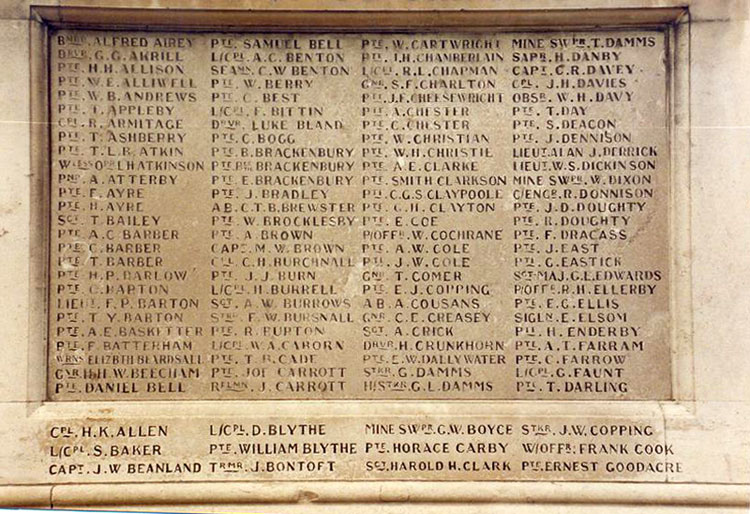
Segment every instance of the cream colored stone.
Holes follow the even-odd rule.
[[[750,120],[746,73],[750,44],[747,40],[748,1],[690,1],[690,26],[685,16],[677,35],[675,81],[670,106],[674,118],[670,218],[670,254],[674,261],[671,300],[672,393],[677,401],[664,400],[584,402],[494,401],[377,401],[274,401],[40,402],[46,385],[43,298],[44,254],[39,250],[45,209],[43,183],[37,180],[45,175],[45,116],[38,100],[43,94],[45,59],[39,23],[3,22],[0,127],[3,137],[0,152],[7,179],[0,188],[0,226],[9,230],[0,240],[4,266],[0,273],[3,353],[0,386],[0,504],[150,510],[293,512],[334,511],[589,512],[736,512],[748,505],[750,480],[748,410],[747,293],[748,269],[744,255],[749,242],[745,222],[748,203],[747,127]],[[366,433],[365,425],[461,425],[509,423],[517,430],[525,423],[552,424],[557,434],[563,426],[651,426],[651,435],[606,440],[615,444],[652,444],[669,446],[669,455],[593,457],[602,464],[629,460],[673,467],[657,476],[639,473],[613,478],[589,472],[522,472],[518,469],[496,481],[484,482],[482,472],[421,470],[389,483],[376,473],[363,471],[357,462],[405,460],[394,445],[410,441],[447,442],[451,447],[450,461],[482,462],[489,459],[456,457],[456,445],[467,434],[402,437]],[[209,462],[232,463],[239,443],[289,441],[268,435],[270,427],[303,420],[325,422],[326,435],[296,438],[296,442],[382,443],[391,453],[336,456],[334,478],[354,478],[354,482],[313,481],[332,478],[323,471],[306,471],[295,482],[283,474],[249,472],[242,482],[223,470],[206,471]],[[672,1],[539,1],[529,2],[420,2],[407,5],[411,10],[584,9],[590,12],[514,19],[588,23],[616,19],[617,13],[602,14],[599,8],[674,7],[685,3]],[[195,15],[196,2],[61,2],[67,7],[144,7],[145,11],[118,11],[137,23],[213,20],[274,21],[269,13]],[[249,7],[260,10],[311,9],[401,9],[403,3],[283,2],[211,3],[210,9]],[[203,470],[176,483],[159,483],[175,475],[140,473],[136,465],[155,462],[203,462]],[[545,439],[516,432],[504,437],[474,436],[474,441],[508,444],[508,460],[556,461],[560,456],[522,457],[518,445]],[[53,19],[115,20],[116,10],[38,10]],[[113,446],[158,449],[164,456],[95,457],[100,452],[112,453]],[[23,21],[29,14],[28,2],[5,2],[0,8],[0,17]],[[450,12],[414,18],[424,23],[483,19]],[[97,463],[135,466],[132,471],[96,476]],[[601,440],[589,434],[552,440],[586,446]],[[233,425],[265,431],[262,439],[248,437]],[[258,456],[243,459],[247,464],[288,459]],[[284,18],[290,23],[303,23],[305,13]],[[160,18],[158,13],[166,8],[185,9]],[[392,24],[394,18],[378,15],[372,21]],[[421,455],[418,460],[434,463],[441,457]],[[619,11],[632,22],[639,11]],[[232,434],[223,437],[210,433],[223,428]],[[655,362],[653,374],[663,373],[663,366]],[[359,23],[367,23],[367,16],[353,17]],[[209,445],[232,444],[231,450]],[[322,24],[323,15],[309,20]],[[484,17],[497,24],[501,17]],[[157,433],[165,425],[169,435]]]
[[[423,514],[449,511],[464,514],[507,513],[511,514],[544,513],[567,514],[594,513],[659,513],[680,513],[685,511],[684,506],[646,506],[642,505],[613,507],[612,505],[601,506],[564,504],[538,504],[534,505],[520,504],[489,505],[485,504],[453,504],[449,505],[396,503],[392,504],[373,503],[360,505],[344,505],[330,504],[319,506],[313,504],[291,505],[228,505],[213,509],[209,509],[199,505],[174,505],[153,507],[148,510],[157,511],[167,508],[174,512],[244,512],[248,511],[266,513],[305,513],[310,512],[317,507],[332,513],[364,513],[393,514],[408,511]],[[699,514],[709,514],[731,512],[727,509],[706,507],[691,507],[690,511]],[[122,510],[115,506],[106,506],[107,510]]]
[[[28,45],[28,21],[1,21],[0,41],[5,71],[0,77],[0,110],[3,114],[0,124],[0,160],[3,164],[4,179],[0,185],[0,212],[2,217],[0,223],[0,257],[4,264],[0,273],[0,286],[5,293],[0,298],[0,309],[3,314],[3,322],[0,326],[0,340],[4,341],[3,358],[3,368],[0,374],[0,401],[24,401],[26,397],[22,387],[27,382],[28,351],[26,345],[13,343],[26,340],[29,324],[29,281],[30,207],[28,203],[31,171],[29,163],[30,155],[28,113],[29,94],[28,89],[29,62]]]
[[[648,32],[577,33],[586,50],[553,50],[563,34],[482,36],[280,36],[229,36],[213,33],[185,38],[181,49],[161,50],[171,34],[59,31],[52,34],[52,140],[49,394],[52,399],[473,399],[663,399],[671,396],[671,367],[669,362],[668,175],[665,38]],[[621,50],[596,50],[621,40],[634,42]],[[538,49],[518,49],[525,42],[546,48],[542,65]],[[616,141],[625,146],[625,156],[611,155]],[[447,56],[447,63],[423,61],[432,55]],[[605,84],[600,91],[588,86],[591,78]],[[138,50],[112,43],[118,36]],[[538,267],[556,273],[538,278]],[[165,59],[154,64],[150,52]]]
[[[711,401],[747,401],[750,388],[747,373],[736,374],[729,370],[750,365],[750,358],[744,348],[744,322],[750,309],[748,296],[742,292],[742,284],[748,284],[748,269],[741,258],[730,258],[747,247],[750,235],[739,220],[744,218],[748,203],[747,180],[748,154],[740,150],[742,142],[747,139],[750,120],[750,98],[745,87],[738,89],[736,95],[723,94],[731,84],[738,84],[747,78],[747,57],[750,52],[747,21],[698,24],[691,28],[693,60],[692,83],[692,124],[691,143],[693,171],[692,176],[693,254],[696,390],[699,399]],[[726,283],[720,278],[727,275],[736,279]]]

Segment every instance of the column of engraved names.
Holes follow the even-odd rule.
[[[505,130],[496,120],[505,116],[502,70],[504,56],[502,39],[494,36],[449,35],[445,36],[416,35],[411,37],[369,37],[362,40],[362,95],[363,218],[362,231],[363,267],[362,311],[367,318],[363,330],[364,396],[371,397],[482,397],[503,395],[506,381],[505,341],[506,303],[500,285],[511,277],[502,265],[506,252],[504,245],[506,169],[496,148]]]
[[[51,199],[54,214],[51,228],[50,393],[53,398],[81,397],[100,398],[141,396],[178,395],[189,391],[200,377],[200,358],[191,353],[194,340],[203,331],[197,316],[202,302],[185,286],[197,276],[174,256],[185,240],[179,223],[190,207],[166,211],[158,206],[177,200],[178,191],[192,175],[201,172],[205,164],[188,152],[189,134],[185,121],[198,97],[189,56],[192,38],[61,31],[51,37],[52,132],[51,161],[52,176]]]
[[[512,38],[513,114],[513,137],[514,279],[516,390],[521,397],[636,398],[668,395],[666,254],[668,173],[666,137],[665,71],[662,61],[664,42],[658,35],[585,34],[543,37],[518,35]]]
[[[342,397],[350,393],[349,368],[356,342],[348,280],[355,263],[356,242],[353,238],[357,215],[354,144],[354,106],[339,95],[348,90],[353,71],[346,47],[354,47],[355,40],[331,36],[273,35],[210,36],[210,54],[211,186],[211,337],[212,359],[210,395],[249,398],[273,397],[292,398]]]

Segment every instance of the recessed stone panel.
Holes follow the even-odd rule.
[[[670,160],[665,33],[654,30],[489,33],[345,34],[217,33],[60,30],[50,33],[51,180],[48,395],[51,400],[340,399],[407,400],[638,400],[670,398]]]

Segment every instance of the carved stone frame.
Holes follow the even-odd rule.
[[[625,418],[646,412],[663,420],[665,438],[678,437],[700,444],[712,437],[709,431],[687,431],[682,428],[700,426],[702,413],[696,404],[693,366],[690,211],[690,126],[689,11],[683,7],[528,10],[521,9],[499,10],[489,1],[478,2],[487,8],[428,10],[245,10],[33,6],[31,10],[30,32],[31,150],[31,244],[28,250],[31,266],[28,338],[28,382],[15,384],[13,395],[23,407],[24,416],[14,424],[27,437],[39,437],[39,427],[58,419],[85,418],[139,418],[146,409],[159,417],[230,415],[238,410],[238,402],[47,402],[46,397],[46,345],[49,205],[47,32],[51,28],[96,28],[261,31],[434,31],[447,30],[486,31],[660,27],[669,35],[668,83],[671,155],[671,264],[673,400],[669,401],[599,402],[484,401],[452,402],[451,415],[462,416],[474,414],[510,416],[541,414],[580,415],[590,417]],[[684,483],[548,482],[269,482],[134,483],[77,485],[43,483],[44,478],[21,473],[18,482],[0,487],[0,504],[66,507],[76,506],[289,503],[313,499],[319,503],[369,503],[387,501],[470,503],[592,503],[736,506],[746,504],[747,489],[744,485],[715,484],[699,479]],[[253,401],[254,416],[356,415],[361,408],[356,401],[306,401],[304,407],[287,402]],[[407,417],[412,411],[440,416],[440,406],[430,402],[371,402],[366,402],[370,413]]]

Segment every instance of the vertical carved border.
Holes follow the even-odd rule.
[[[671,304],[672,320],[671,335],[673,399],[691,411],[695,395],[693,348],[691,228],[690,112],[690,14],[686,12],[669,26],[669,80],[668,87],[669,101],[671,184],[670,198],[671,268]]]

